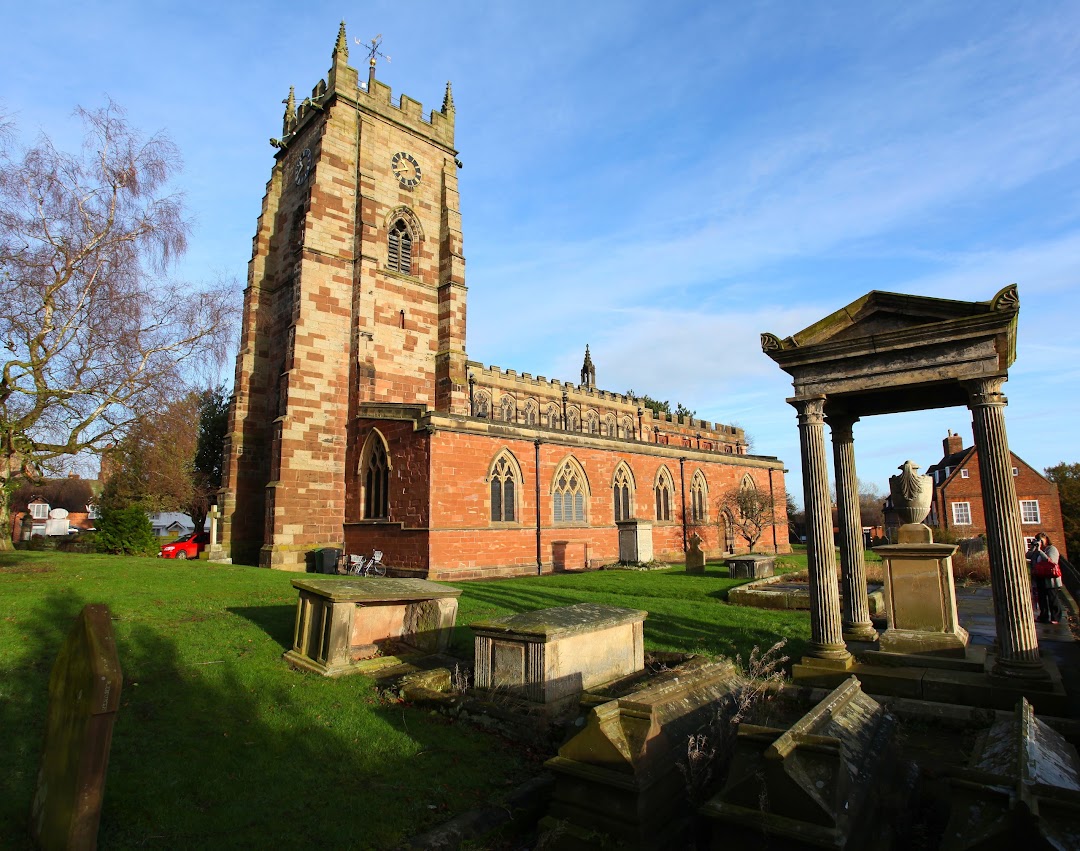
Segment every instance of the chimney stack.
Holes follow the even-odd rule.
[[[944,454],[946,458],[963,450],[963,439],[960,435],[955,434],[949,429],[947,438],[943,442],[943,446]]]

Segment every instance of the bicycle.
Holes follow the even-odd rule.
[[[365,576],[386,576],[386,566],[382,563],[383,552],[375,549],[370,557],[354,554],[343,554],[344,567],[346,575]]]

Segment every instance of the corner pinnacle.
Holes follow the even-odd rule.
[[[445,114],[449,112],[454,112],[455,108],[452,93],[451,81],[447,81],[441,112]]]
[[[340,54],[344,60],[348,60],[348,46],[346,34],[346,28],[345,21],[342,20],[339,27],[339,31],[332,56],[336,58]]]

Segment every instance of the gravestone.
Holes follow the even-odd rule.
[[[730,697],[745,680],[730,661],[700,663],[667,671],[633,692],[596,706],[589,712],[584,729],[564,744],[545,765],[556,777],[549,812],[541,826],[552,840],[544,846],[557,849],[590,847],[679,848],[693,814],[679,760],[685,758],[688,738],[706,727],[731,706]],[[607,835],[608,841],[596,837],[597,832]]]
[[[500,689],[533,702],[551,704],[576,696],[582,691],[640,671],[644,668],[643,625],[647,612],[591,603],[522,613],[474,623],[474,682],[478,689]]]
[[[705,569],[706,557],[700,546],[702,542],[701,537],[695,532],[690,535],[689,540],[689,548],[686,553],[686,561],[685,572],[689,574],[703,574]]]
[[[456,620],[458,589],[425,580],[378,577],[324,577],[292,580],[299,593],[294,633],[294,645],[283,657],[295,667],[332,677],[359,671],[357,663],[377,656],[398,653],[436,653],[446,649]]]
[[[1075,748],[1057,731],[1037,719],[1031,705],[1022,698],[1012,716],[998,720],[979,738],[967,768],[951,770],[952,808],[940,847],[948,851],[1018,847],[1051,848],[1080,848],[1080,759]]]
[[[619,550],[619,561],[628,564],[634,564],[652,562],[653,556],[652,523],[636,519],[617,521]]]
[[[747,724],[739,726],[735,753],[724,789],[701,808],[700,813],[713,822],[711,849],[763,847],[766,840],[777,847],[815,847],[844,848],[871,816],[873,808],[872,794],[887,766],[886,751],[896,723],[883,707],[864,693],[856,677],[849,678],[787,730]]]
[[[91,604],[84,607],[60,650],[50,676],[45,743],[31,814],[31,835],[42,849],[94,849],[96,845],[114,722],[119,705],[122,677],[108,606],[101,604]]]
[[[951,560],[957,545],[934,543],[930,528],[920,523],[901,525],[898,534],[899,543],[873,548],[883,560],[888,627],[879,638],[881,651],[906,654],[965,657],[969,639],[967,631],[959,625]]]
[[[776,556],[761,554],[746,554],[740,556],[736,556],[726,559],[725,564],[728,566],[731,578],[739,578],[758,579],[774,576]]]

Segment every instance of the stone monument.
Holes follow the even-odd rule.
[[[900,468],[902,473],[889,479],[894,509],[904,523],[898,531],[898,543],[874,548],[883,559],[888,629],[879,637],[882,651],[908,654],[965,657],[969,634],[958,623],[951,558],[957,549],[956,545],[934,544],[931,530],[921,522],[929,512],[933,491],[932,477],[917,474],[918,465],[908,459]]]
[[[689,574],[704,574],[705,566],[706,557],[700,546],[702,542],[701,537],[695,532],[689,536],[689,548],[686,553],[685,572]]]
[[[122,677],[108,606],[101,604],[89,604],[82,610],[59,653],[50,675],[45,744],[31,813],[31,835],[41,849],[94,849],[96,845],[114,722],[119,705]]]

